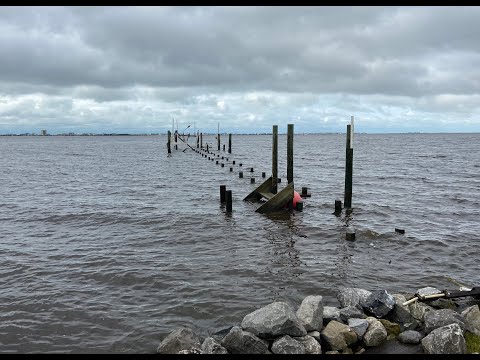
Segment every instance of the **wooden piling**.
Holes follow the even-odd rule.
[[[252,166],[250,169],[250,172],[254,172],[254,168]]]
[[[265,178],[266,176],[266,172],[262,172],[262,178]]]
[[[289,183],[293,182],[293,143],[294,125],[292,124],[288,124],[287,137],[287,181],[288,185]]]
[[[230,167],[230,172],[233,172],[233,167]]]
[[[224,167],[225,164],[223,163],[221,163],[221,167]]]
[[[227,213],[231,213],[232,211],[232,192],[233,191],[230,190],[226,191],[226,211]]]
[[[296,210],[300,212],[304,211],[303,210],[303,203],[302,201],[298,201],[296,204]]]
[[[243,178],[243,173],[241,170],[239,173],[239,178]]]
[[[223,144],[223,151],[225,151],[225,144]]]
[[[171,131],[168,131],[167,149],[169,155],[170,153],[171,155]]]
[[[278,129],[278,125],[273,125],[272,136],[272,180],[271,191],[273,194],[277,194],[278,182]]]
[[[348,227],[346,233],[346,240],[351,241],[355,241],[355,229],[351,227]]]
[[[228,147],[228,153],[231,153],[232,151],[232,135],[230,132],[229,136]]]
[[[344,205],[345,208],[351,208],[352,196],[352,186],[353,164],[353,133],[352,129],[353,123],[353,115],[351,118],[351,124],[347,125],[346,148],[346,157],[345,178],[345,182]]]
[[[217,139],[218,151],[220,151],[220,134],[218,133],[217,135]]]
[[[199,146],[199,132],[197,132],[196,143],[196,147],[198,150]]]
[[[200,148],[203,149],[203,133],[200,133]]]
[[[250,180],[250,183],[255,183],[255,179],[253,176]]]
[[[226,185],[220,185],[220,202],[223,203],[226,201]]]
[[[232,164],[235,165],[235,160],[234,161],[233,159]]]
[[[342,204],[341,200],[337,200],[339,199],[335,200],[335,209],[334,213],[335,215],[339,215],[341,213],[342,209]]]
[[[206,149],[208,154],[209,151],[209,145],[207,143],[207,145]]]

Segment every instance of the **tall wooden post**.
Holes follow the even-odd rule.
[[[353,164],[353,115],[351,118],[351,124],[347,125],[346,148],[346,156],[345,179],[344,205],[345,208],[351,208],[352,194],[352,186]]]
[[[294,125],[292,124],[288,124],[287,139],[287,182],[288,184],[292,182],[293,182],[293,143]]]
[[[223,203],[226,201],[226,185],[220,185],[220,202]]]
[[[199,132],[197,132],[196,143],[196,147],[199,148]]]
[[[278,175],[278,125],[273,125],[272,147],[272,179],[271,192],[275,194],[277,193],[278,181],[277,179]]]
[[[218,151],[220,151],[220,139],[219,126],[219,122],[218,124],[217,137]]]
[[[226,211],[227,213],[231,213],[232,211],[232,192],[231,190],[227,190],[226,193]]]
[[[168,137],[167,146],[168,154],[171,154],[171,131],[168,131]]]
[[[229,136],[228,147],[228,153],[231,153],[232,151],[232,135],[230,132]]]
[[[203,133],[200,133],[200,148],[203,149]]]

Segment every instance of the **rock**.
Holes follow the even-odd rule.
[[[394,335],[395,337],[399,335],[401,331],[401,328],[399,324],[391,322],[385,319],[379,319],[379,320],[385,328],[387,332],[387,335]]]
[[[433,301],[429,301],[428,304],[430,306],[437,309],[448,309],[455,310],[457,306],[457,304],[451,299],[445,299],[441,298]]]
[[[322,340],[321,339],[320,332],[318,331],[311,331],[313,332],[308,332],[307,335],[312,337],[318,341]]]
[[[353,354],[353,353],[352,349],[351,349],[347,347],[346,349],[342,350],[342,354]]]
[[[355,332],[346,325],[335,320],[331,320],[327,325],[321,332],[322,337],[328,344],[331,350],[342,350],[346,348],[351,344],[357,341],[357,336]]]
[[[357,337],[361,340],[366,332],[369,325],[368,321],[364,319],[360,318],[351,318],[349,319],[348,320],[348,326],[356,333]]]
[[[436,329],[421,340],[422,348],[426,354],[466,354],[466,345],[462,330],[458,324],[454,323]]]
[[[300,322],[304,327],[306,331],[320,331],[323,327],[323,296],[307,296],[302,302],[299,308],[296,313],[296,315]]]
[[[419,295],[420,297],[429,295],[433,295],[442,293],[443,292],[437,289],[438,288],[430,287],[423,287],[425,288],[418,289],[416,293],[416,295]]]
[[[361,354],[365,352],[366,350],[363,348],[362,348],[356,352],[354,353],[357,354]]]
[[[314,337],[307,335],[308,336],[298,337],[294,339],[302,343],[305,348],[305,354],[320,354],[322,353],[320,344]]]
[[[362,303],[364,309],[378,318],[384,317],[391,311],[392,311],[395,305],[395,300],[392,295],[388,294],[386,290],[379,290],[372,292],[370,296]]]
[[[230,327],[223,329],[219,330],[209,336],[211,337],[217,341],[219,343],[221,342],[224,337],[228,334],[233,327],[234,326],[230,326]]]
[[[275,340],[272,345],[271,349],[272,353],[277,354],[305,354],[305,348],[302,343],[294,339],[288,335],[282,337]]]
[[[357,288],[341,287],[337,293],[336,297],[339,302],[341,306],[339,307],[343,308],[351,306],[357,307],[361,308],[361,303],[365,300],[370,296],[371,292],[363,289]]]
[[[228,353],[227,349],[222,346],[219,342],[212,337],[207,337],[204,341],[201,346],[202,353],[205,354],[228,354]]]
[[[173,331],[162,340],[157,349],[157,353],[166,354],[176,354],[183,350],[188,350],[195,349],[199,350],[201,346],[200,338],[194,334],[192,329],[188,327],[180,327]]]
[[[340,352],[335,350],[336,351],[328,351],[324,354],[340,354]]]
[[[408,344],[419,344],[422,338],[422,334],[417,331],[410,330],[406,330],[398,335],[398,340],[403,343]]]
[[[363,311],[358,308],[353,306],[351,306],[340,309],[340,319],[341,319],[343,323],[347,323],[348,319],[351,318],[364,318],[368,317],[363,313]]]
[[[234,326],[230,331],[223,339],[221,343],[222,346],[227,349],[228,352],[234,354],[263,354],[267,351],[269,346],[268,342],[246,331],[243,331],[239,326]]]
[[[414,318],[414,319],[419,321],[423,323],[425,315],[426,314],[431,311],[434,311],[435,309],[424,303],[416,301],[416,302],[412,303],[408,305],[409,307],[410,312]]]
[[[307,334],[306,330],[297,317],[290,305],[284,302],[275,302],[250,313],[245,316],[241,324],[242,329],[251,333],[261,338],[273,338],[282,335],[299,336],[303,336]]]
[[[467,354],[478,354],[480,351],[480,336],[472,333],[468,331],[464,331],[464,336],[466,344],[466,349]]]
[[[336,307],[329,306],[325,306],[323,312],[323,323],[325,326],[332,320],[338,321],[341,322],[340,313],[340,309]]]
[[[443,326],[455,323],[459,325],[463,331],[465,328],[465,320],[463,316],[450,309],[443,309],[431,311],[426,314],[424,318],[425,326],[425,333],[428,334],[432,331]]]
[[[402,325],[404,324],[408,324],[413,322],[414,318],[410,312],[408,305],[404,306],[403,303],[407,301],[405,296],[398,294],[392,294],[395,300],[395,304],[393,310],[389,315],[391,320]]]
[[[179,354],[202,354],[202,351],[199,349],[196,348],[192,348],[187,350],[182,350],[177,353]]]
[[[366,332],[363,337],[363,341],[365,345],[369,347],[378,346],[384,343],[387,339],[387,332],[382,323],[377,319],[372,317],[368,317],[367,320],[369,322],[369,326]]]
[[[480,314],[479,307],[478,305],[474,305],[464,310],[461,314],[465,319],[465,329],[474,334],[478,336],[480,336]]]

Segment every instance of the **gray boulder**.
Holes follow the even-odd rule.
[[[364,314],[363,310],[360,310],[358,307],[351,306],[344,308],[340,309],[340,318],[342,322],[347,323],[349,318],[364,318],[368,317]]]
[[[439,309],[441,310],[436,310],[428,312],[424,317],[425,327],[425,333],[428,334],[432,331],[443,326],[455,323],[459,325],[463,331],[465,328],[465,320],[463,316],[450,309]]]
[[[234,354],[264,354],[268,349],[268,342],[246,331],[243,331],[239,326],[234,326],[230,331],[223,339],[221,343],[222,346],[227,349],[228,352]]]
[[[421,340],[422,347],[425,353],[430,354],[466,354],[466,345],[462,330],[458,324],[455,323],[441,327],[434,330]]]
[[[294,339],[302,343],[305,348],[305,354],[321,354],[322,352],[320,343],[314,337],[307,335],[308,336],[298,337]]]
[[[479,307],[477,304],[466,309],[461,313],[462,315],[465,319],[465,329],[474,334],[478,336],[480,336],[480,314]]]
[[[241,324],[242,329],[262,338],[273,338],[282,335],[299,336],[303,336],[307,334],[307,332],[297,317],[291,306],[284,302],[274,302],[245,316]]]
[[[211,337],[207,337],[204,341],[201,346],[202,353],[205,354],[228,354],[228,353],[227,349],[222,346],[218,341]]]
[[[385,317],[388,313],[392,311],[395,305],[395,300],[392,295],[388,294],[386,290],[378,290],[372,292],[370,296],[362,303],[364,309],[378,318]]]
[[[398,323],[402,325],[405,324],[409,324],[413,322],[414,318],[410,312],[408,305],[403,306],[403,303],[407,301],[405,296],[400,294],[392,294],[395,300],[395,304],[393,310],[390,314],[390,319],[394,322]]]
[[[417,331],[411,330],[406,330],[398,335],[398,340],[403,343],[408,344],[419,344],[422,338],[422,334]]]
[[[363,337],[363,341],[367,347],[371,347],[378,346],[384,343],[387,339],[387,331],[383,325],[380,321],[373,317],[368,317],[367,320],[369,322],[369,326],[366,332]]]
[[[360,318],[351,318],[349,319],[348,320],[348,325],[357,335],[357,336],[360,340],[364,338],[363,337],[368,328],[369,324],[369,323],[366,319]]]
[[[323,315],[323,323],[325,326],[329,322],[333,320],[335,320],[341,322],[340,313],[340,309],[336,307],[330,306],[324,306]]]
[[[277,354],[305,354],[305,349],[304,345],[300,342],[294,339],[288,335],[282,337],[275,340],[272,345],[271,349],[272,353]]]
[[[194,334],[192,329],[188,327],[180,327],[173,331],[164,338],[159,345],[157,349],[157,353],[166,354],[177,354],[181,351],[185,350],[190,351],[193,349],[200,351],[201,345],[200,338]]]
[[[337,293],[336,297],[340,304],[341,308],[352,306],[361,308],[361,303],[367,299],[370,296],[371,292],[360,288],[341,287]]]
[[[321,335],[319,331],[312,331],[307,333],[307,336],[311,336],[312,337],[318,341],[322,340],[321,339]]]
[[[323,326],[323,296],[307,296],[302,302],[299,308],[296,313],[296,315],[300,322],[304,327],[306,331],[320,331]]]
[[[414,319],[420,321],[418,322],[423,322],[425,316],[428,312],[435,311],[435,309],[428,305],[422,302],[416,301],[408,305],[409,307],[410,312],[414,318]]]
[[[327,325],[322,331],[321,334],[322,338],[327,342],[331,350],[342,350],[347,348],[351,344],[357,341],[357,336],[355,332],[346,325],[335,320],[331,320]]]

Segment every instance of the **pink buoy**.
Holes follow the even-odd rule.
[[[296,206],[297,202],[302,202],[303,200],[302,198],[298,192],[294,191],[294,195],[292,203],[293,203],[293,209],[296,209]],[[288,202],[285,206],[285,208],[288,208]]]

